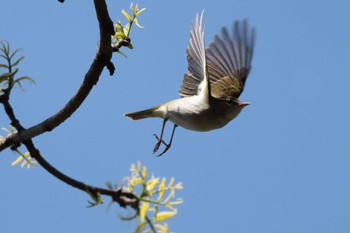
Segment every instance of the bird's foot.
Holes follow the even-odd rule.
[[[170,145],[166,143],[165,143],[163,139],[158,137],[155,133],[154,136],[157,140],[156,146],[155,144],[153,151],[153,154],[157,152],[159,149],[162,143],[163,144],[165,145],[165,148],[161,154],[157,155],[158,157],[164,154],[170,147]]]
[[[162,153],[161,153],[158,155],[156,156],[159,157],[166,153],[170,147],[170,146],[171,145],[167,144],[164,143],[166,147],[165,148]]]
[[[164,141],[163,139],[158,137],[157,134],[153,134],[153,135],[157,140],[157,142],[155,146],[154,145],[153,153],[157,152],[161,145],[162,144],[167,145]]]

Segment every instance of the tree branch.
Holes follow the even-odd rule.
[[[55,114],[38,124],[29,128],[10,135],[0,144],[0,151],[1,151],[15,144],[28,140],[41,134],[52,130],[69,118],[79,107],[84,101],[94,86],[98,81],[104,67],[106,66],[110,69],[110,73],[114,74],[114,66],[110,64],[113,52],[111,45],[111,35],[114,35],[114,27],[108,13],[107,6],[104,0],[94,0],[97,18],[99,23],[100,35],[100,45],[95,58],[90,68],[86,74],[82,84],[76,93],[62,109]]]
[[[23,142],[32,157],[36,159],[38,163],[50,173],[57,178],[62,181],[74,187],[83,191],[87,192],[87,191],[95,195],[98,193],[109,196],[111,197],[113,201],[118,202],[121,207],[131,206],[135,209],[139,208],[138,207],[138,201],[137,197],[133,194],[128,192],[124,192],[121,188],[114,190],[96,187],[84,183],[76,180],[64,174],[58,170],[46,161],[41,155],[38,149],[36,149],[31,139]]]
[[[39,151],[34,145],[31,139],[23,141],[23,142],[32,157],[36,159],[39,164],[46,170],[54,176],[60,180],[74,187],[83,191],[87,192],[87,191],[95,195],[98,193],[110,196],[114,201],[119,203],[123,207],[130,206],[137,209],[138,205],[138,200],[135,195],[131,193],[125,192],[120,188],[115,190],[108,189],[92,186],[76,180],[64,174],[54,167],[43,158]],[[6,90],[4,95],[0,96],[0,101],[3,105],[6,113],[9,117],[11,121],[12,126],[16,128],[20,132],[24,129],[20,122],[16,117],[14,113],[13,109],[9,102],[8,92],[7,94]],[[16,147],[20,145],[18,144]]]
[[[9,93],[7,90],[3,90],[4,94],[0,96],[0,103],[2,103],[5,111],[11,121],[11,125],[16,128],[18,132],[8,136],[0,146],[2,150],[10,146],[11,146],[11,149],[15,149],[19,146],[21,142],[25,145],[29,152],[31,157],[35,158],[42,167],[58,179],[76,188],[94,195],[97,196],[98,193],[110,196],[114,201],[119,203],[123,207],[130,206],[137,209],[139,204],[137,197],[133,193],[124,192],[121,188],[114,190],[92,186],[76,180],[66,175],[58,170],[45,160],[33,143],[31,139],[36,136],[45,132],[50,131],[62,123],[76,111],[86,98],[94,86],[98,81],[104,67],[107,66],[111,73],[114,72],[114,66],[110,61],[112,57],[111,37],[114,33],[113,24],[108,13],[106,4],[104,0],[94,0],[97,17],[99,22],[100,32],[100,46],[95,58],[80,87],[77,92],[65,106],[57,113],[39,124],[28,129],[25,129],[15,115],[12,107],[9,102]]]

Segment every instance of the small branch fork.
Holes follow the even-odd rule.
[[[12,107],[9,102],[9,94],[7,90],[3,90],[4,92],[0,97],[0,102],[4,107],[6,113],[11,121],[11,125],[17,129],[17,133],[9,135],[0,145],[0,152],[9,147],[13,150],[17,149],[23,142],[32,157],[35,158],[42,167],[58,179],[74,187],[83,191],[88,192],[96,196],[99,193],[103,195],[107,195],[111,197],[113,201],[118,202],[121,207],[129,206],[137,210],[139,203],[135,195],[131,193],[125,192],[120,188],[115,190],[108,189],[92,186],[76,180],[64,174],[54,167],[44,159],[40,152],[35,146],[31,139],[41,134],[52,130],[69,118],[80,106],[84,101],[92,89],[97,83],[105,66],[112,75],[116,69],[111,61],[113,50],[111,44],[111,35],[114,35],[114,26],[109,16],[105,0],[94,0],[95,8],[100,30],[100,45],[95,58],[90,68],[86,74],[82,84],[76,93],[62,109],[52,116],[40,123],[27,129],[22,126],[16,117]],[[62,3],[65,0],[57,0]]]

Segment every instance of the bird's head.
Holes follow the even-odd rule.
[[[232,98],[226,97],[228,98],[223,98],[219,99],[213,98],[211,102],[211,107],[216,113],[217,114],[225,118],[229,121],[233,119],[240,113],[242,109],[251,104],[248,102],[244,102],[236,98]]]

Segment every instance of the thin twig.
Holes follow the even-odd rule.
[[[157,233],[157,232],[152,223],[152,221],[147,217],[149,216],[145,216],[145,218],[153,233]]]
[[[132,193],[124,192],[121,188],[113,190],[109,189],[101,188],[85,184],[70,177],[61,172],[45,160],[33,143],[31,139],[22,142],[29,151],[31,157],[35,158],[40,165],[46,170],[54,176],[60,180],[76,188],[86,192],[87,191],[94,194],[100,193],[101,194],[110,196],[114,201],[119,203],[123,207],[130,206],[136,209],[138,208],[138,200],[136,196]],[[0,103],[2,103],[5,111],[11,121],[11,125],[19,131],[23,130],[24,128],[16,117],[12,107],[9,102],[9,97],[7,92],[0,97]]]

